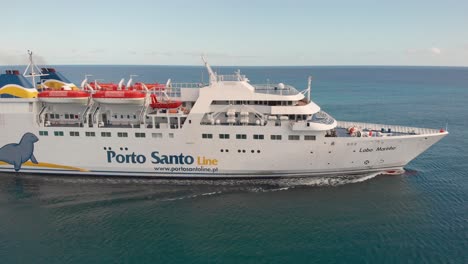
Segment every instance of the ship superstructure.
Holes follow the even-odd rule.
[[[372,172],[390,173],[400,171],[405,165],[447,134],[444,130],[353,122],[337,121],[310,99],[310,81],[307,89],[301,92],[284,83],[254,85],[239,71],[231,75],[217,75],[205,60],[205,65],[209,74],[209,83],[180,84],[171,82],[148,84],[122,81],[118,84],[105,84],[84,80],[79,88],[64,78],[52,68],[42,68],[38,89],[16,71],[8,71],[0,76],[0,131],[0,171],[22,171],[36,173],[113,176],[182,177],[301,177]]]

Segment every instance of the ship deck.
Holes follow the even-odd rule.
[[[446,131],[442,130],[444,129],[439,130],[437,129],[412,127],[392,125],[381,124],[367,123],[358,122],[342,121],[337,121],[337,126],[335,130],[335,134],[330,134],[327,136],[346,137],[353,137],[360,136],[357,134],[351,135],[348,129],[352,127],[355,128],[355,131],[359,131],[361,137],[382,137],[395,136],[418,135],[425,135],[438,134]]]

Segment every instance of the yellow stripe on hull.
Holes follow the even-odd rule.
[[[28,161],[24,163],[23,162],[22,166],[35,167],[53,168],[58,169],[63,169],[67,170],[84,172],[88,172],[90,171],[85,169],[69,166],[61,165],[49,163],[40,162],[37,164],[34,163],[30,161]],[[0,161],[0,165],[9,165],[8,163]]]

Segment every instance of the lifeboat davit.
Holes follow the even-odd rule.
[[[75,104],[79,104],[86,105],[90,96],[89,92],[78,90],[46,90],[38,93],[38,99],[43,102],[50,103],[60,103]]]
[[[150,90],[162,90],[166,87],[165,86],[164,84],[157,83],[153,83],[147,84],[145,83],[146,88]],[[132,87],[133,89],[140,90],[144,90],[143,85],[142,83],[138,82],[136,82]]]
[[[180,107],[182,104],[182,102],[177,100],[170,100],[158,101],[156,95],[152,94],[151,97],[151,101],[150,105],[152,108],[163,109],[172,109]]]
[[[93,100],[100,103],[107,104],[126,104],[139,105],[143,105],[146,94],[139,91],[133,90],[118,90],[114,91],[104,90],[99,90],[92,96]]]

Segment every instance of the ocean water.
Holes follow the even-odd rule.
[[[121,179],[111,178],[51,177],[23,174],[0,174],[0,263],[328,263],[468,263],[468,104],[468,68],[420,67],[239,67],[253,83],[288,83],[301,89],[305,88],[308,74],[313,76],[312,99],[337,119],[438,128],[448,127],[449,135],[409,164],[404,174],[395,176],[365,175],[361,176],[284,180],[213,181]],[[147,82],[155,81],[164,82],[170,77],[175,82],[207,81],[207,75],[202,67],[162,66],[58,66],[57,68],[78,85],[86,74],[93,74],[93,78],[116,82],[133,74],[138,74],[137,80]],[[213,67],[220,73],[229,74],[238,68],[232,67]]]

